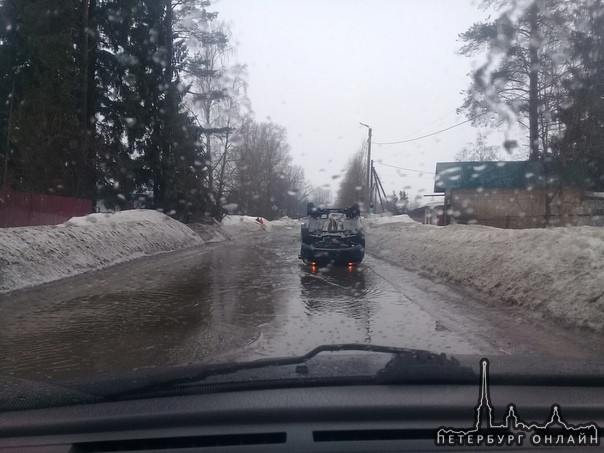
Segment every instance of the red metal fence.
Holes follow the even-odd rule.
[[[23,192],[7,191],[0,191],[0,227],[13,227],[43,225],[55,225],[64,222],[71,217],[89,215],[92,211],[92,201],[83,199]]]

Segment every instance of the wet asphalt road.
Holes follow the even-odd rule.
[[[459,289],[403,269],[369,255],[359,267],[318,270],[303,266],[297,258],[299,247],[298,230],[283,230],[259,236],[242,237],[234,241],[145,258],[103,270],[0,296],[0,373],[30,378],[58,378],[152,367],[302,354],[323,343],[368,343],[429,350],[455,354],[516,354],[587,358],[598,357],[602,347],[602,339],[587,332],[563,331],[548,321],[528,317],[520,310],[479,300]]]

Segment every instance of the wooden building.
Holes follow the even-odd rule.
[[[547,225],[602,225],[603,219],[598,210],[593,191],[595,187],[581,164],[573,163],[557,163],[536,161],[500,161],[498,162],[445,162],[436,164],[435,193],[444,193],[445,224],[455,223],[478,224],[504,228],[528,228],[543,227]]]

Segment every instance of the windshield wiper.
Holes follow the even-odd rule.
[[[182,367],[164,372],[152,374],[132,381],[124,380],[118,383],[114,382],[113,390],[98,388],[104,400],[110,401],[160,396],[186,390],[188,386],[195,386],[195,391],[201,391],[204,385],[211,386],[212,391],[220,391],[221,384],[230,390],[234,389],[287,387],[294,385],[315,385],[328,384],[333,385],[370,384],[437,383],[476,383],[477,374],[469,368],[462,367],[457,360],[433,353],[428,351],[366,344],[331,344],[318,346],[302,356],[260,359],[248,362]],[[357,374],[314,376],[309,371],[309,362],[321,353],[342,351],[392,354],[392,356],[385,366],[374,373],[362,375]],[[263,369],[270,369],[268,374],[260,378],[243,374],[240,380],[232,380],[203,382],[212,377]],[[276,371],[296,365],[285,377]],[[330,358],[321,365],[327,369],[329,364],[336,364],[337,358]]]

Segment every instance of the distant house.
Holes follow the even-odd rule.
[[[445,211],[444,207],[443,202],[435,201],[437,202],[430,202],[424,206],[424,224],[429,224],[443,226],[445,225]]]
[[[533,228],[548,225],[583,225],[602,224],[602,218],[598,217],[596,210],[598,197],[591,192],[594,188],[583,166],[575,162],[560,163],[532,161],[501,162],[445,162],[436,164],[435,193],[444,193],[445,224],[456,223],[471,223],[506,228]]]
[[[443,226],[445,225],[445,213],[444,206],[442,201],[437,201],[435,202],[431,202],[407,212],[410,218],[419,223],[436,225]]]

